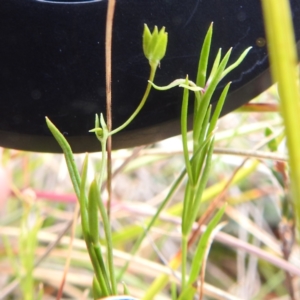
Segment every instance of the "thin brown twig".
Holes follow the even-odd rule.
[[[112,71],[112,65],[111,61],[112,51],[112,36],[113,22],[115,6],[115,0],[109,0],[108,3],[106,23],[105,47],[106,69],[106,114],[108,131],[110,132],[112,128],[112,91],[111,87]],[[112,164],[111,154],[112,148],[112,139],[109,135],[107,142],[107,189],[108,195],[107,210],[108,218],[110,218],[111,196],[112,191],[111,190],[112,170],[111,172]]]

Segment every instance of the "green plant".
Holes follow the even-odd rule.
[[[227,67],[231,52],[231,48],[221,60],[221,49],[219,50],[214,62],[212,69],[209,76],[207,70],[213,29],[212,24],[208,31],[203,44],[199,61],[196,83],[192,82],[188,78],[176,80],[168,86],[163,87],[159,87],[153,84],[156,89],[164,90],[178,86],[183,87],[184,91],[183,95],[181,115],[181,129],[185,167],[185,171],[188,179],[187,181],[183,203],[182,222],[181,277],[181,293],[178,299],[192,299],[196,292],[195,283],[199,275],[210,235],[223,215],[224,208],[219,211],[208,226],[207,230],[200,239],[197,246],[194,258],[191,264],[191,270],[189,275],[187,275],[187,256],[189,241],[192,231],[192,227],[194,223],[199,216],[200,207],[202,203],[202,195],[207,183],[211,166],[211,158],[213,151],[214,140],[213,134],[227,94],[231,83],[226,85],[222,92],[217,105],[211,116],[211,109],[210,102],[214,92],[218,84],[227,74],[241,63],[251,48],[246,49],[235,63]],[[195,95],[194,112],[192,136],[192,157],[190,158],[187,135],[188,133],[187,122],[189,99],[189,91],[193,91]],[[167,277],[163,276],[156,280],[152,287],[148,290],[144,299],[152,299],[159,289],[163,287]],[[174,270],[178,266],[179,260],[175,263]]]
[[[126,127],[135,117],[144,105],[149,94],[151,87],[150,83],[148,83],[145,93],[138,107],[124,124],[110,132],[102,114],[96,115],[95,128],[90,131],[95,132],[96,136],[100,142],[102,151],[102,160],[100,173],[96,175],[89,188],[88,197],[86,194],[86,181],[88,165],[88,154],[86,156],[81,177],[75,164],[72,151],[68,143],[64,137],[49,119],[46,118],[47,125],[61,147],[65,155],[68,168],[75,192],[80,203],[80,208],[82,224],[83,234],[95,273],[93,288],[94,298],[117,294],[117,286],[113,263],[113,251],[109,219],[104,206],[101,195],[100,190],[104,180],[107,154],[106,151],[108,138]],[[143,38],[143,45],[144,53],[150,64],[150,73],[149,80],[153,80],[158,66],[166,51],[167,43],[167,34],[163,27],[159,32],[156,26],[152,34],[145,24]],[[105,265],[102,254],[101,247],[99,240],[99,232],[98,228],[99,224],[98,213],[97,207],[99,209],[105,232],[105,237],[107,245],[107,266]]]
[[[66,234],[72,217],[72,204],[55,204],[44,199],[73,201],[68,180],[61,181],[62,158],[58,155],[45,155],[4,150],[3,159],[13,170],[13,183],[8,210],[0,218],[0,233],[5,246],[0,248],[1,283],[6,280],[7,285],[0,288],[0,299],[16,299],[40,297],[35,288],[37,282],[43,282],[45,296],[55,293],[64,282],[61,278],[63,266],[68,258],[71,262],[63,291],[65,297],[76,299],[86,298],[86,291],[92,288],[94,298],[101,297],[104,293],[113,294],[114,276],[117,285],[123,280],[129,287],[123,286],[124,294],[133,294],[136,298],[153,299],[190,299],[195,292],[209,299],[272,299],[285,298],[298,299],[300,273],[299,268],[299,242],[294,241],[295,223],[299,224],[297,191],[289,188],[289,169],[291,174],[292,186],[297,188],[298,148],[297,116],[299,100],[296,80],[291,80],[296,68],[294,45],[291,41],[292,27],[286,5],[288,1],[264,1],[265,13],[271,36],[267,36],[267,41],[272,53],[272,65],[277,67],[275,79],[280,81],[281,110],[285,119],[285,126],[278,113],[277,88],[273,87],[256,100],[255,106],[250,104],[239,111],[255,111],[256,113],[230,113],[219,122],[218,129],[200,136],[201,128],[183,138],[183,151],[169,147],[161,149],[159,143],[150,148],[117,151],[112,154],[114,166],[122,162],[120,178],[115,178],[116,186],[112,221],[108,220],[103,204],[98,202],[101,197],[98,183],[101,172],[91,180],[88,175],[93,168],[103,170],[102,181],[106,179],[105,163],[95,155],[73,155],[70,148],[66,147],[66,157],[82,210],[85,232],[80,228],[75,236],[72,251],[65,251],[68,247],[72,248],[72,239]],[[184,113],[187,105],[196,105],[198,93],[202,101],[207,91],[206,82],[211,83],[210,74],[204,72],[206,47],[202,47],[203,59],[196,79],[183,77],[167,87],[182,85]],[[139,176],[139,169],[154,177],[143,179],[143,188],[159,186],[152,195],[141,196],[147,203],[117,192],[124,179],[135,185]],[[40,203],[38,212],[33,206],[22,205],[22,190],[30,186]],[[209,181],[200,198],[193,190],[197,183],[197,168],[201,170],[201,180],[206,169],[210,169]],[[28,226],[29,217],[40,215],[46,218],[42,227]],[[113,244],[114,265],[111,273],[106,248]],[[190,208],[196,208],[200,201],[200,207],[191,231],[187,230],[194,211]],[[103,233],[98,240],[98,218],[103,219],[100,210],[104,213]],[[287,148],[291,152],[289,163],[282,142],[287,134],[288,139]],[[93,130],[101,136],[101,116],[97,116],[98,122]],[[224,222],[219,223],[224,212],[228,226],[218,233]],[[208,112],[204,111],[202,124],[207,124]],[[207,150],[214,147],[212,162]],[[185,114],[183,113],[182,128],[185,135]],[[181,250],[181,243],[186,245],[185,255]],[[19,285],[20,289],[14,295],[13,290]],[[149,89],[154,86],[153,79],[148,85]],[[96,265],[94,270],[90,262],[94,260]],[[202,168],[196,165],[196,161],[202,163]],[[221,206],[225,199],[228,205]],[[217,242],[211,245],[212,237]],[[241,156],[246,156],[246,160],[240,160]],[[261,114],[261,104],[265,105]],[[91,260],[86,252],[91,252]],[[222,60],[219,54],[219,67]],[[184,161],[187,165],[181,170]]]
[[[187,172],[188,180],[185,193],[182,220],[182,279],[181,286],[182,292],[178,299],[190,299],[196,291],[194,285],[201,268],[201,263],[205,255],[205,249],[209,243],[210,235],[223,215],[224,208],[219,211],[209,224],[206,232],[199,241],[191,272],[187,279],[187,262],[188,240],[192,230],[192,226],[198,216],[202,198],[202,194],[205,188],[208,178],[213,150],[213,133],[230,85],[226,85],[221,95],[217,106],[212,115],[210,101],[219,82],[233,69],[239,65],[246,55],[250,48],[245,51],[235,63],[227,68],[227,64],[231,53],[231,49],[221,60],[221,49],[218,53],[209,76],[207,76],[207,70],[212,34],[212,26],[210,26],[204,42],[200,57],[196,84],[187,78],[176,80],[167,87],[160,88],[153,84],[154,76],[161,59],[165,56],[167,45],[167,34],[163,27],[159,32],[156,26],[152,34],[145,24],[143,38],[143,48],[145,56],[149,60],[150,70],[149,81],[144,95],[138,107],[125,123],[116,129],[109,131],[103,116],[96,116],[94,131],[101,145],[102,153],[101,169],[90,185],[88,195],[86,195],[86,184],[88,165],[88,156],[86,155],[81,176],[75,164],[71,148],[64,137],[49,119],[46,119],[47,125],[64,152],[69,172],[80,206],[83,234],[95,274],[93,286],[94,298],[117,294],[117,282],[114,270],[112,236],[108,217],[101,196],[100,189],[105,177],[106,155],[106,147],[108,138],[126,127],[135,117],[144,105],[148,97],[152,85],[158,89],[168,89],[177,85],[184,88],[182,104],[181,123],[182,138],[184,153],[185,169],[170,191],[171,194]],[[189,91],[193,91],[195,96],[193,136],[193,151],[191,159],[188,151],[187,137],[188,131],[187,125],[188,107],[190,99]],[[104,261],[99,240],[99,222],[97,209],[99,209],[104,229],[107,248],[107,264]],[[160,207],[157,213],[149,223],[145,231],[138,240],[133,248],[133,254],[137,251],[147,232],[155,222],[161,211],[168,201],[168,196]],[[149,289],[144,299],[152,299],[153,290]],[[118,277],[120,280],[127,267],[127,264]]]

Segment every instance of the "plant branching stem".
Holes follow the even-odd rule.
[[[146,90],[142,99],[139,105],[133,113],[127,120],[127,121],[117,128],[109,132],[109,134],[110,136],[115,134],[122,130],[132,122],[133,120],[141,110],[143,107],[148,97],[152,86],[149,82],[150,81],[152,82],[154,78],[156,72],[157,66],[151,66],[150,74],[149,79]]]

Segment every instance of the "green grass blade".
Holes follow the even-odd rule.
[[[97,299],[103,296],[102,293],[100,285],[96,277],[94,275],[93,280],[92,287],[93,295],[94,299]]]
[[[213,152],[214,139],[212,139],[210,143],[206,157],[204,169],[202,174],[201,175],[201,179],[197,187],[197,188],[194,200],[193,207],[190,211],[189,214],[187,232],[190,232],[199,212],[200,207],[202,200],[202,195],[207,183],[211,166],[211,160]]]
[[[206,80],[207,68],[209,58],[211,42],[212,38],[213,30],[213,23],[211,23],[204,40],[202,47],[199,61],[198,65],[198,69],[196,83],[197,86],[204,87],[205,85]]]
[[[230,49],[226,54],[220,63],[216,71],[215,72],[214,76],[210,77],[208,84],[207,82],[207,87],[202,99],[199,110],[201,112],[206,112],[213,94],[214,93],[217,86],[222,78],[222,74],[227,64],[231,54],[232,49]],[[204,119],[204,114],[203,117]]]
[[[46,117],[46,122],[49,129],[58,143],[62,149],[64,153],[69,173],[73,186],[75,192],[78,199],[79,199],[80,195],[80,176],[77,167],[76,167],[73,155],[71,148],[69,144],[65,138],[51,121]]]
[[[87,249],[94,269],[95,275],[99,284],[102,296],[108,296],[111,294],[108,287],[107,282],[107,281],[103,275],[104,265],[103,259],[99,258],[99,253],[96,254],[94,247],[94,245],[90,245]]]
[[[93,244],[97,244],[99,241],[99,227],[98,208],[98,198],[95,197],[94,187],[95,186],[91,185],[89,190],[88,201],[88,214],[89,230],[89,234],[91,241]]]
[[[186,88],[184,88],[182,104],[181,115],[181,130],[182,138],[183,152],[185,163],[186,168],[189,179],[192,185],[194,182],[191,166],[189,158],[188,141],[187,135],[188,131],[187,126],[188,104],[189,98],[189,90]],[[186,79],[186,83],[188,84],[188,76]]]
[[[210,134],[215,128],[219,117],[223,107],[226,97],[228,93],[229,87],[230,89],[231,82],[229,82],[224,88],[221,94],[216,107],[214,111],[213,115],[211,119],[210,124],[208,131],[208,134]]]
[[[94,179],[92,183],[90,188],[93,199],[95,200],[98,205],[102,219],[105,235],[107,246],[107,253],[108,267],[109,271],[112,290],[113,294],[117,294],[117,287],[113,261],[113,251],[112,238],[111,229],[109,221],[104,204],[103,203],[97,179]]]
[[[220,63],[221,59],[222,50],[221,48],[219,49],[214,61],[209,77],[206,83],[207,87],[209,85],[212,79],[215,75]]]
[[[106,267],[104,261],[102,253],[101,246],[99,242],[96,243],[98,244],[94,244],[92,245],[95,256],[97,260],[97,263],[101,270],[101,278],[99,278],[97,278],[99,282],[102,282],[105,286],[105,288],[109,294],[110,295],[116,295],[116,293],[113,293],[111,289],[111,286],[109,282],[109,278]]]
[[[208,105],[209,102],[218,84],[222,78],[223,71],[225,70],[227,64],[231,54],[232,50],[230,48],[224,57],[221,61],[214,75],[215,76],[212,76],[210,83],[209,83],[205,93],[204,94],[202,101],[202,104],[205,109],[207,109]]]
[[[211,105],[209,105],[206,111],[197,111],[194,117],[193,132],[193,143],[194,147],[193,151],[195,152],[199,145],[200,144],[204,141],[208,122],[209,122],[211,111]],[[203,117],[204,114],[204,119]]]
[[[244,59],[248,53],[252,48],[253,47],[248,47],[247,49],[243,51],[243,52],[240,56],[236,61],[236,62],[232,64],[227,68],[223,71],[222,78],[224,78],[227,74],[240,65],[240,64]]]
[[[80,209],[81,219],[83,234],[87,244],[87,246],[90,241],[89,218],[89,215],[87,209],[88,201],[86,195],[86,190],[85,192],[87,178],[88,164],[88,154],[86,154],[83,164],[82,173],[80,184],[80,197],[79,195]]]
[[[194,199],[194,195],[193,188],[190,183],[189,180],[186,184],[183,203],[183,208],[181,224],[181,229],[183,234],[186,235],[188,232],[189,217],[189,213],[192,208]]]
[[[206,115],[203,121],[202,127],[198,137],[194,137],[198,139],[194,141],[194,147],[193,151],[194,155],[194,159],[192,165],[193,175],[195,179],[195,186],[199,180],[200,173],[203,166],[203,164],[204,160],[202,159],[205,154],[207,150],[207,146],[206,146],[210,139],[210,136],[207,136],[207,130],[209,121],[211,114],[211,105],[210,105],[206,113]],[[198,150],[202,148],[202,150]]]
[[[203,259],[205,254],[206,247],[209,241],[210,236],[212,232],[219,222],[222,217],[224,213],[225,209],[226,206],[223,206],[216,214],[213,218],[209,223],[206,230],[202,235],[196,249],[192,262],[191,266],[191,270],[188,282],[188,286],[191,286],[197,280],[202,264]]]
[[[186,287],[182,292],[179,297],[178,300],[192,300],[194,297],[196,291],[195,287],[194,287],[190,285]]]

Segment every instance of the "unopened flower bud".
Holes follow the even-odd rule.
[[[159,65],[160,61],[164,56],[166,52],[168,37],[168,35],[165,31],[165,27],[163,27],[159,32],[157,26],[155,26],[153,32],[151,33],[147,25],[145,23],[144,27],[143,38],[143,48],[144,54],[149,61],[150,65],[155,66]]]

